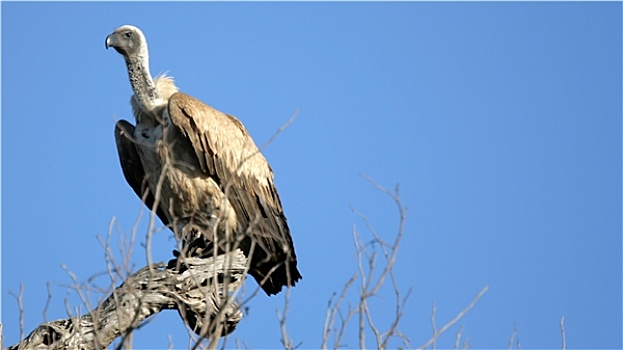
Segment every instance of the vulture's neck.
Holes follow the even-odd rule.
[[[126,62],[131,85],[136,99],[144,113],[152,118],[159,119],[158,110],[165,103],[158,91],[149,70],[148,57],[145,55],[139,55],[127,58]]]

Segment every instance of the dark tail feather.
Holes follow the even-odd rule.
[[[275,264],[274,262],[265,262],[262,264],[258,264],[255,268],[251,268],[249,272],[265,292],[269,296],[278,294],[284,286],[289,286],[293,287],[302,277],[297,268],[297,264],[296,260],[292,260],[287,263],[283,262],[279,264]]]

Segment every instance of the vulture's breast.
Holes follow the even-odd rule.
[[[234,228],[237,220],[234,210],[226,199],[217,183],[210,177],[201,171],[193,149],[188,141],[172,128],[163,129],[160,125],[154,128],[137,125],[135,136],[139,142],[139,151],[146,175],[150,178],[148,182],[153,193],[158,193],[158,184],[160,184],[160,200],[159,204],[164,210],[170,221],[177,224],[180,229],[191,222],[210,233],[215,223],[221,225],[227,222],[230,228]]]

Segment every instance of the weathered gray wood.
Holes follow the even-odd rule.
[[[242,252],[238,249],[230,253],[204,259],[194,258],[185,258],[183,267],[166,267],[161,263],[144,267],[132,275],[92,312],[84,316],[43,323],[28,335],[23,341],[8,348],[11,349],[104,349],[117,338],[129,333],[148,317],[164,310],[173,309],[178,311],[183,321],[198,335],[210,338],[231,333],[242,318],[242,313],[230,297],[244,282],[247,260]]]

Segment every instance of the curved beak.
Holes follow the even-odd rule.
[[[117,43],[116,35],[114,33],[109,35],[106,37],[105,46],[107,50],[110,47],[116,47],[114,46],[118,44]]]

